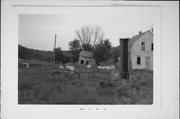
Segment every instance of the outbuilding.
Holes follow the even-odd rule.
[[[94,65],[96,63],[92,52],[86,51],[84,51],[84,50],[80,52],[79,57],[79,65]]]

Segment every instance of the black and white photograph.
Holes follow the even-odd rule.
[[[19,14],[19,24],[18,59],[18,104],[106,104],[110,105],[117,104],[121,105],[128,104],[132,105],[137,104],[141,105],[146,104],[150,105],[153,104],[153,51],[155,50],[153,47],[153,17],[148,14],[139,14],[137,9],[134,10],[134,15],[129,15],[123,11],[119,11],[119,14],[107,14],[103,12],[95,14],[94,12],[65,14]]]
[[[30,1],[16,0],[10,1],[6,0],[2,0],[1,41],[1,118],[4,119],[60,119],[58,118],[72,119],[76,118],[81,119],[87,118],[92,119],[96,118],[111,119],[117,119],[121,118],[128,119],[179,119],[179,37],[179,7],[178,2],[152,1],[148,2],[144,1],[84,1],[28,0]]]

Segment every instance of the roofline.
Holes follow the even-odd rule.
[[[133,44],[136,42],[143,36],[148,32],[153,35],[152,31],[151,33],[150,30],[148,30],[142,33],[143,35],[138,38]],[[133,37],[134,37],[134,36],[133,35]]]
[[[79,55],[81,56],[89,58],[94,58],[92,57],[88,57],[83,55]]]

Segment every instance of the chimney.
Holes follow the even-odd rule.
[[[151,32],[153,33],[153,28],[151,28]]]
[[[142,34],[142,31],[139,31],[139,34]]]
[[[128,67],[128,60],[129,62],[128,57],[128,42],[129,38],[122,38],[124,39],[120,39],[120,56],[121,60],[120,65],[120,70],[121,78],[123,79],[127,79],[128,80],[129,75],[128,70],[129,72]]]

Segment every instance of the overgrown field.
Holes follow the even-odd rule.
[[[18,75],[19,73],[18,82],[18,103],[21,104],[153,104],[153,72],[144,70],[134,70],[130,75],[130,79],[128,83],[119,79],[119,78],[115,80],[113,87],[101,87],[98,82],[104,80],[109,80],[110,76],[107,72],[96,71],[93,73],[85,69],[80,71],[80,78],[76,75],[71,78],[72,79],[66,78],[64,74],[49,76],[48,71],[54,67],[48,66],[31,66],[28,68],[23,67],[19,67]]]

